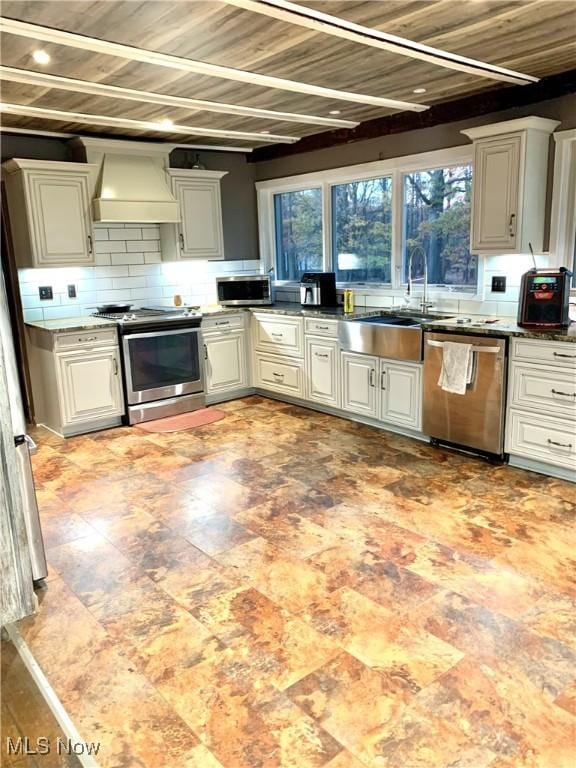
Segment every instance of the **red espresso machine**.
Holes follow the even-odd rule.
[[[522,327],[540,329],[566,327],[570,325],[569,310],[570,281],[573,273],[563,266],[557,269],[531,269],[522,276],[521,281],[517,324]]]

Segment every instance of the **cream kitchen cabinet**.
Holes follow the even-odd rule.
[[[471,221],[471,250],[475,253],[528,253],[530,243],[535,251],[543,250],[546,185],[550,135],[559,124],[557,121],[535,117],[528,117],[496,124],[482,126],[461,131],[474,141],[474,162]]]
[[[3,176],[6,188],[12,236],[17,264],[21,267],[87,266],[95,263],[92,231],[91,204],[93,187],[97,166],[90,164],[14,159],[3,164]]]
[[[306,382],[306,395],[307,399],[328,405],[336,408],[340,407],[339,355],[339,345],[337,341],[325,338],[307,336],[305,342]]]
[[[33,326],[27,326],[27,343],[36,421],[61,435],[68,436],[119,425],[125,409],[123,395],[119,349],[116,328],[101,328],[73,333],[55,333]]]
[[[376,385],[379,361],[377,357],[349,352],[341,352],[342,385],[342,406],[343,410],[374,418],[378,416],[378,403]]]
[[[58,376],[61,389],[61,400],[63,412],[63,428],[73,428],[78,424],[84,425],[89,421],[122,415],[123,407],[119,353],[118,348],[103,348],[90,351],[81,350],[57,354]]]
[[[380,359],[379,383],[380,391],[380,410],[379,417],[383,421],[416,430],[421,430],[421,365],[405,363]]]
[[[566,342],[514,339],[511,345],[509,373],[508,408],[506,423],[506,450],[510,455],[510,464],[573,480],[576,475],[576,345]]]
[[[201,170],[167,169],[172,191],[180,206],[181,221],[178,225],[164,224],[160,226],[163,260],[184,260],[197,259],[220,260],[225,259],[224,252],[220,180],[227,172]]]
[[[246,358],[245,332],[241,330],[228,330],[203,334],[205,355],[206,390],[208,395],[216,395],[242,389],[248,387],[248,380]]]

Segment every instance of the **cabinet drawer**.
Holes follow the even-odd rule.
[[[566,342],[541,341],[535,340],[513,339],[512,348],[512,356],[514,360],[520,360],[544,364],[552,364],[558,366],[565,367],[576,368],[576,343]]]
[[[255,350],[290,356],[303,357],[303,319],[261,314],[253,317],[253,338]]]
[[[560,368],[534,366],[511,363],[510,397],[511,405],[536,411],[547,411],[554,415],[576,418],[576,372]]]
[[[534,414],[530,414],[510,409],[507,430],[506,449],[509,453],[561,467],[576,470],[576,437],[574,425],[558,418]]]
[[[85,347],[88,348],[104,346],[114,346],[118,344],[118,340],[116,326],[111,328],[61,333],[55,334],[54,341],[54,349],[59,351]]]
[[[204,332],[219,331],[231,329],[240,329],[244,328],[244,314],[231,314],[229,315],[207,317],[202,320],[202,331]]]
[[[334,320],[328,320],[305,318],[304,322],[305,324],[305,333],[311,335],[331,337],[336,338],[338,334],[338,321]]]
[[[278,357],[261,355],[256,353],[254,358],[255,364],[255,386],[275,391],[287,393],[295,396],[302,397],[304,393],[303,382],[303,361],[297,360],[286,360]]]

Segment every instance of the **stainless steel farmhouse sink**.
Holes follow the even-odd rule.
[[[409,315],[404,312],[400,315],[385,314],[372,317],[344,320],[339,322],[339,341],[344,350],[393,359],[413,361],[421,361],[423,357],[423,338],[422,323],[434,318],[441,319],[447,316],[431,315],[427,316],[423,313]]]

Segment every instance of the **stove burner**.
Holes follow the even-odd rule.
[[[93,313],[94,316],[117,321],[119,323],[124,323],[143,322],[147,320],[154,319],[161,322],[163,321],[168,322],[172,320],[190,318],[201,318],[201,313],[194,309],[144,308],[146,307],[127,312]]]

